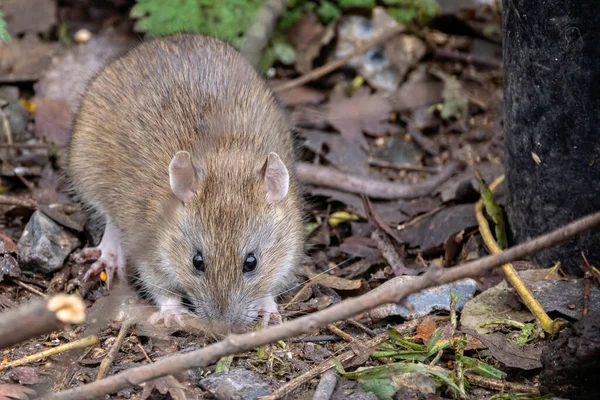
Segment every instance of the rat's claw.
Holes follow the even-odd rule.
[[[258,304],[258,311],[259,315],[262,315],[263,324],[263,328],[266,328],[271,320],[274,320],[275,324],[282,324],[282,318],[280,314],[276,303],[272,297],[268,297],[261,300]]]
[[[72,260],[77,263],[82,264],[92,260],[95,260],[83,277],[84,282],[89,280],[93,276],[105,271],[107,276],[106,281],[107,289],[110,289],[111,284],[116,273],[122,265],[124,261],[120,240],[120,234],[117,228],[111,223],[107,223],[101,242],[97,247],[86,248],[77,253],[72,256]]]
[[[112,253],[103,252],[99,258],[91,265],[84,275],[83,280],[88,281],[91,277],[100,273],[105,270],[106,273],[106,283],[107,289],[110,289],[112,282],[114,276],[118,268],[117,256]],[[97,250],[93,248],[89,250]]]
[[[158,311],[154,313],[149,317],[148,322],[153,325],[157,325],[164,324],[168,328],[172,327],[176,325],[180,326],[181,328],[185,328],[185,322],[183,321],[183,317],[188,311],[184,309],[171,309],[167,310]]]

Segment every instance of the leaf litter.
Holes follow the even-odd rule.
[[[398,276],[390,264],[401,265],[418,271],[454,265],[484,255],[473,217],[473,202],[479,198],[479,188],[474,171],[480,171],[487,182],[502,173],[502,138],[489,122],[497,121],[500,109],[488,98],[499,91],[499,72],[486,70],[486,75],[477,73],[477,66],[464,66],[438,57],[432,45],[468,51],[472,38],[441,32],[411,23],[411,29],[348,63],[344,68],[305,85],[276,94],[293,115],[306,114],[305,122],[315,130],[300,130],[302,160],[332,166],[348,173],[399,182],[417,182],[450,159],[459,159],[467,165],[466,173],[456,175],[429,196],[409,201],[372,201],[378,220],[370,221],[360,196],[321,187],[308,187],[309,240],[321,235],[314,248],[308,248],[309,259],[304,283],[283,297],[284,318],[289,319],[326,308],[346,298],[373,290]],[[355,360],[335,366],[342,377],[334,394],[339,396],[354,379],[362,383],[355,391],[371,392],[386,399],[408,387],[418,392],[452,397],[463,390],[452,363],[457,360],[457,342],[466,334],[460,360],[466,371],[506,382],[524,379],[509,367],[531,372],[544,339],[537,337],[519,345],[516,341],[534,319],[522,307],[505,314],[510,307],[520,307],[506,287],[500,291],[478,294],[473,300],[459,299],[457,326],[447,320],[450,309],[429,312],[407,335],[391,329],[386,324],[404,322],[396,313],[381,321],[364,314],[337,326],[353,338],[350,348],[355,352]],[[111,30],[119,23],[75,18],[87,4],[72,5],[47,1],[58,6],[60,14],[72,19],[73,26],[96,26],[87,45],[60,44],[57,40],[22,37],[1,48],[13,70],[0,73],[0,90],[12,82],[36,82],[36,85],[16,87],[16,99],[23,105],[27,122],[18,127],[16,118],[11,119],[19,144],[42,146],[11,150],[10,165],[2,158],[3,170],[31,166],[35,158],[39,169],[24,182],[17,175],[3,176],[1,184],[16,198],[71,206],[56,179],[61,150],[52,143],[68,140],[73,114],[84,82],[74,78],[101,66],[103,60],[121,52],[135,39],[121,29]],[[0,284],[0,302],[9,307],[29,301],[34,295],[11,280],[15,277],[39,288],[46,294],[62,291],[81,294],[92,307],[96,322],[79,330],[56,333],[7,350],[1,357],[10,361],[30,354],[29,345],[45,347],[76,339],[94,329],[100,336],[99,345],[79,357],[73,366],[59,357],[51,363],[38,362],[0,377],[0,398],[10,393],[25,399],[40,378],[54,383],[61,372],[72,378],[56,386],[64,388],[95,379],[99,361],[119,331],[119,324],[101,310],[116,309],[117,299],[111,299],[102,282],[80,283],[79,278],[84,269],[67,261],[58,271],[43,275],[21,265],[18,252],[10,251],[10,243],[17,243],[35,208],[1,203],[0,208],[3,243],[2,262],[17,263],[22,270]],[[352,15],[355,9],[340,9],[340,14],[323,23],[321,11],[309,10],[298,19],[289,32],[289,46],[295,52],[292,64],[274,64],[271,85],[277,86],[339,57],[343,51],[356,48],[357,40],[375,36],[385,26],[397,24],[382,7]],[[348,343],[325,338],[330,332],[316,330],[302,339],[316,339],[263,347],[258,351],[233,356],[200,370],[204,375],[241,368],[271,379],[271,391],[334,356]],[[145,363],[136,342],[155,358],[206,345],[204,336],[175,330],[160,332],[138,326],[120,348],[110,374]],[[204,394],[194,376],[179,380],[162,379],[122,393],[140,398],[187,398]],[[79,224],[76,212],[58,213],[40,209],[61,229],[79,231],[82,237],[92,238],[94,228]],[[397,259],[385,257],[373,234],[377,230],[391,240]],[[470,319],[476,300],[487,297],[497,308]],[[43,15],[38,29],[60,33],[52,16]],[[483,334],[479,325],[504,319],[518,321],[523,330],[501,324],[489,325]],[[372,336],[388,333],[388,338],[375,347],[364,345]],[[129,21],[128,15],[95,10],[95,15]],[[302,384],[302,389],[288,395],[288,399],[315,389],[315,381]],[[387,166],[375,164],[384,149],[388,149]],[[400,159],[401,147],[410,147],[412,156]],[[477,283],[484,287],[490,278],[485,276]],[[481,6],[486,14],[492,9]]]

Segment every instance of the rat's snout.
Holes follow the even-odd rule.
[[[219,331],[237,332],[251,326],[258,316],[258,310],[251,306],[251,302],[243,299],[239,296],[234,295],[226,299],[211,299],[199,305],[199,314],[203,314],[208,323],[214,328],[218,328]]]

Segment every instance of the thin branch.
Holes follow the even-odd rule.
[[[533,386],[499,380],[482,376],[469,371],[465,371],[465,375],[470,384],[485,388],[502,392],[539,394],[539,390]]]
[[[28,199],[18,198],[13,196],[9,196],[0,194],[0,205],[6,205],[23,207],[31,209],[35,209],[36,207],[36,202],[32,200]]]
[[[373,47],[392,38],[404,30],[403,26],[397,26],[382,34],[368,41],[354,50],[354,51],[343,57],[330,62],[304,75],[272,88],[274,92],[281,92],[304,84],[317,79],[339,68],[353,58],[364,53]]]
[[[37,336],[50,333],[60,329],[69,324],[79,324],[85,321],[85,305],[82,299],[77,296],[60,294],[43,300],[37,300],[14,309],[11,309],[0,314],[0,350]]]
[[[407,184],[378,180],[371,177],[347,174],[337,169],[331,167],[319,166],[308,163],[298,163],[296,171],[299,178],[303,182],[315,185],[328,187],[357,194],[364,194],[371,198],[382,199],[398,199],[400,198],[409,199],[421,197],[428,195],[451,176],[460,165],[456,162],[449,162],[437,175],[414,184]]]
[[[347,342],[354,342],[355,338],[351,335],[345,332],[333,324],[329,324],[328,323],[327,328],[330,332],[339,336],[345,340]]]
[[[49,348],[45,350],[5,364],[0,364],[0,372],[32,362],[58,354],[75,349],[88,347],[95,345],[98,341],[98,336],[93,335],[78,340],[54,347]]]
[[[248,30],[246,34],[245,41],[241,49],[241,52],[254,66],[259,62],[264,49],[266,48],[276,23],[279,17],[285,10],[287,6],[287,0],[266,0],[264,5],[258,16],[256,21]]]
[[[440,48],[435,48],[434,51],[435,57],[452,61],[457,61],[462,62],[467,64],[471,64],[486,68],[497,69],[501,69],[503,66],[502,61],[496,58],[484,57],[462,52]]]
[[[334,322],[352,317],[387,303],[399,303],[408,295],[431,287],[449,283],[463,278],[480,276],[497,266],[526,257],[534,253],[561,243],[577,234],[600,224],[600,212],[575,221],[552,232],[525,243],[496,254],[475,260],[464,265],[451,268],[431,268],[424,274],[409,281],[392,280],[395,284],[381,286],[359,297],[348,299],[321,311],[256,332],[230,335],[223,340],[197,350],[166,357],[154,363],[130,369],[101,380],[60,392],[48,394],[41,399],[48,400],[81,400],[101,398],[108,394],[164,376],[171,375],[193,368],[204,367],[213,363],[222,357],[239,353],[315,330]]]
[[[102,360],[96,380],[99,380],[103,378],[110,367],[115,358],[119,351],[125,338],[128,333],[132,323],[128,321],[124,321],[122,324],[116,340],[106,356]]]
[[[437,144],[432,140],[424,135],[419,128],[408,122],[407,129],[412,139],[426,152],[430,155],[434,156],[438,156],[440,152]]]
[[[416,172],[432,173],[434,174],[438,172],[438,169],[434,167],[419,167],[413,166],[409,164],[396,163],[378,159],[377,158],[369,157],[368,161],[370,165],[377,166],[377,167],[393,169],[403,171],[401,170]]]

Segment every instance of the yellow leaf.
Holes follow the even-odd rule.
[[[100,274],[100,280],[104,282],[107,280],[107,275],[105,271],[102,271]]]
[[[331,214],[329,220],[329,224],[332,226],[336,226],[342,223],[350,221],[355,221],[360,219],[361,218],[357,215],[349,212],[343,211],[339,211]]]

